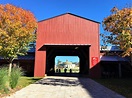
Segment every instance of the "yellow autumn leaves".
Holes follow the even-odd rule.
[[[111,11],[112,12],[110,16],[106,17],[103,21],[103,25],[104,29],[105,30],[109,32],[111,32],[111,36],[109,37],[108,37],[107,41],[108,39],[111,44],[119,45],[121,49],[125,51],[124,54],[125,55],[130,55],[130,51],[128,53],[128,49],[129,50],[131,50],[132,44],[132,33],[131,35],[132,29],[132,10],[131,6],[130,8],[124,8],[120,10],[118,8],[114,7]],[[109,39],[110,38],[112,39]]]
[[[15,57],[20,54],[24,54],[27,50],[29,48],[26,48],[30,42],[34,41],[35,35],[35,33],[34,33],[37,28],[37,23],[36,19],[33,14],[29,11],[23,9],[10,4],[5,4],[7,5],[0,5],[0,55],[7,58],[13,59]]]

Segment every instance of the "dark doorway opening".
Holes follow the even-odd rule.
[[[46,45],[46,73],[49,77],[49,75],[52,76],[56,75],[71,76],[75,76],[88,75],[89,73],[89,45]],[[72,73],[72,70],[69,69],[69,72],[71,73],[65,73],[67,72],[66,68],[63,73],[60,74],[59,69],[57,71],[55,68],[55,60],[56,56],[77,56],[79,59],[79,72],[75,74],[76,73]]]

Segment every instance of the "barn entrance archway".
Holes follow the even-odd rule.
[[[76,45],[78,44],[72,45],[67,44],[63,45],[59,45],[55,44],[53,45],[49,44],[48,46],[48,44],[44,46],[46,46],[46,71],[45,71],[47,75],[56,75],[55,72],[55,66],[54,68],[55,64],[55,57],[58,56],[78,56],[80,60],[79,69],[79,75],[88,75],[89,73],[89,62],[90,64],[89,57],[89,51],[90,45],[87,44],[83,45]],[[62,75],[67,75],[68,74],[64,74]],[[63,74],[59,74],[61,75]]]
[[[54,68],[56,77],[57,76],[78,76],[80,71],[80,58],[77,56],[56,56],[55,59],[55,65]]]

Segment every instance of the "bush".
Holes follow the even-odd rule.
[[[12,68],[10,79],[10,86],[12,89],[16,87],[19,79],[22,75],[23,74],[21,70],[21,68],[17,67],[13,67],[15,68]]]
[[[11,87],[12,89],[15,88],[17,85],[18,81],[22,74],[21,68],[17,67],[13,67],[11,73],[10,78],[8,75],[8,69],[9,71],[8,67],[1,67],[0,70],[0,90],[1,90],[7,93],[10,89]]]
[[[8,68],[7,67],[4,67],[0,68],[0,90],[4,90],[6,93],[9,87],[9,81],[8,72]]]

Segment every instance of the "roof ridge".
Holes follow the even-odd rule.
[[[100,24],[101,23],[94,20],[86,18],[82,16],[77,15],[69,12],[67,12],[65,13],[51,17],[43,20],[37,21],[40,22],[45,21],[51,19],[64,15],[69,14],[83,19],[88,20],[93,22],[98,23]]]

